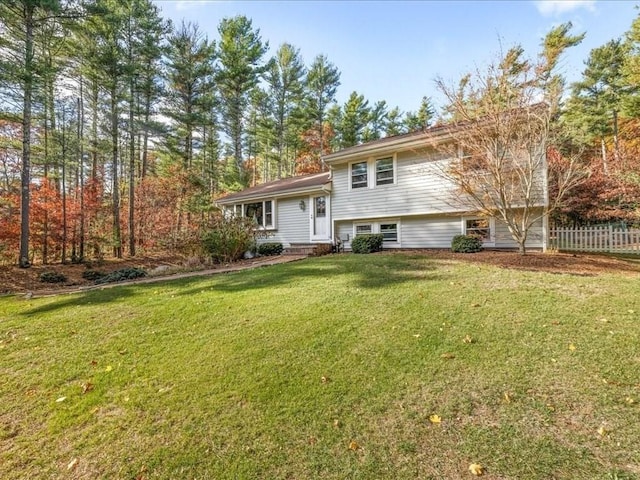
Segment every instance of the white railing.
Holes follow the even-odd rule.
[[[634,254],[640,255],[640,229],[629,229],[615,228],[611,226],[602,226],[598,227],[562,228],[551,228],[549,243],[552,250],[561,251],[600,252],[611,253]]]

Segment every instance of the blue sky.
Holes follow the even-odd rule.
[[[574,23],[574,32],[587,32],[584,42],[566,55],[562,67],[570,82],[577,80],[590,50],[623,35],[639,12],[634,1],[599,1],[591,0],[519,1],[367,1],[308,1],[156,0],[164,16],[179,24],[182,20],[195,23],[212,39],[218,39],[217,26],[222,18],[243,14],[252,19],[255,28],[259,28],[263,39],[269,42],[272,55],[281,43],[288,42],[299,48],[307,65],[320,53],[325,54],[341,71],[341,85],[338,90],[338,101],[342,104],[354,89],[370,101],[386,100],[390,107],[398,106],[404,111],[417,109],[423,95],[431,96],[439,107],[443,99],[434,86],[434,79],[438,76],[454,83],[465,72],[484,65],[495,57],[502,43],[504,49],[520,43],[530,57],[538,53],[541,39],[552,26],[568,21]]]

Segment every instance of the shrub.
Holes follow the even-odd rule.
[[[451,248],[452,252],[459,253],[474,253],[479,252],[483,249],[482,242],[482,238],[477,235],[457,235],[452,238]]]
[[[333,245],[329,244],[317,244],[315,247],[314,252],[311,256],[321,256],[331,254],[333,251]]]
[[[351,244],[351,248],[353,253],[363,254],[375,252],[382,251],[383,243],[383,234],[365,234],[363,235],[358,235],[352,240]]]
[[[208,230],[202,236],[202,242],[204,250],[208,253],[213,261],[219,263],[236,261],[242,258],[245,252],[249,250],[255,243],[255,225],[252,219],[246,218],[237,218],[233,217],[229,218],[220,217],[213,220]]]
[[[123,269],[117,270],[98,278],[95,282],[97,284],[102,284],[111,283],[134,279],[144,277],[147,275],[144,269],[138,268],[127,268]]]
[[[283,247],[282,243],[268,242],[270,243],[264,243],[259,245],[256,252],[260,255],[268,256],[279,255],[283,252]]]
[[[62,283],[68,281],[65,275],[61,273],[57,272],[50,271],[41,273],[39,278],[41,282],[48,283]]]
[[[82,278],[87,279],[85,280],[95,281],[107,275],[103,272],[102,272],[95,270],[90,270],[87,270],[82,273]]]

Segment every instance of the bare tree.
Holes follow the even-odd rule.
[[[554,28],[543,41],[544,49],[536,62],[523,58],[523,49],[517,46],[510,49],[484,71],[478,69],[462,78],[458,85],[450,86],[440,78],[436,80],[437,87],[449,101],[446,109],[452,120],[445,128],[451,141],[432,143],[435,149],[453,159],[438,170],[439,174],[457,188],[456,203],[465,205],[474,213],[503,220],[522,255],[526,253],[526,244],[531,228],[560,206],[570,190],[583,181],[587,173],[575,151],[565,148],[561,126],[556,120],[562,91],[562,77],[553,73],[563,50],[580,42],[583,36],[569,37],[570,23]],[[555,155],[551,166],[547,161],[548,149],[553,146],[562,155]]]

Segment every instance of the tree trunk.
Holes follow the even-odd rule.
[[[115,84],[111,87],[111,117],[112,139],[112,203],[113,225],[113,253],[116,258],[122,258],[122,246],[120,222],[120,207],[118,159],[118,119],[117,96],[117,88]]]
[[[66,200],[67,202],[66,193],[66,153],[67,155],[66,143],[67,139],[65,134],[66,120],[65,110],[63,106],[62,111],[62,122],[61,129],[62,127],[61,163],[61,182],[62,204],[62,244],[61,261],[64,265],[66,261],[67,253],[67,215]]]
[[[80,96],[78,100],[77,127],[78,145],[79,182],[80,214],[79,218],[80,222],[79,231],[79,246],[78,261],[84,261],[85,235],[84,188],[84,162],[83,139],[83,124],[84,120],[83,109],[83,82],[81,77],[80,82]]]
[[[134,109],[135,81],[131,79],[130,88],[130,97],[129,120],[130,136],[129,181],[129,216],[128,220],[129,236],[129,253],[132,257],[136,255],[135,246],[135,212],[134,208],[135,194],[135,142],[134,119]]]
[[[23,144],[22,153],[21,186],[21,228],[19,262],[19,268],[30,268],[29,253],[29,239],[30,227],[29,223],[30,209],[30,174],[31,108],[33,79],[32,75],[33,49],[33,16],[34,10],[33,3],[25,1],[24,6],[25,30],[25,60],[24,91],[22,125]]]
[[[607,158],[606,147],[604,138],[601,138],[601,151],[603,163],[603,172],[605,176],[608,176],[608,162]]]

